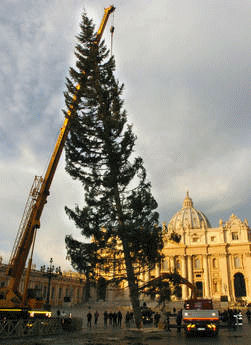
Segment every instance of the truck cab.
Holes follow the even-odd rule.
[[[218,334],[219,326],[219,314],[218,310],[213,309],[213,304],[211,299],[190,299],[185,302],[184,307],[182,314],[184,325],[186,335],[194,335],[202,333],[215,336]]]

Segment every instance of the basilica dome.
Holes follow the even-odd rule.
[[[177,232],[185,228],[196,229],[200,229],[211,228],[210,222],[207,218],[202,212],[198,210],[193,207],[193,202],[189,195],[189,192],[187,192],[186,196],[183,203],[182,209],[177,212],[172,218],[168,225],[168,230],[172,231]]]

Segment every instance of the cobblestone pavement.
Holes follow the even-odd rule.
[[[186,338],[183,331],[178,335],[176,329],[173,329],[169,332],[150,327],[139,330],[132,328],[128,329],[110,328],[104,329],[101,327],[89,329],[85,328],[77,332],[70,332],[57,336],[53,336],[39,337],[35,339],[17,339],[0,341],[0,345],[184,345],[188,344],[223,345],[251,345],[251,323],[245,322],[243,326],[235,330],[225,328],[221,329],[217,338],[203,336],[197,337]]]

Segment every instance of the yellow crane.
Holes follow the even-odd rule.
[[[34,308],[42,306],[36,300],[27,298],[27,290],[29,279],[29,275],[32,260],[30,258],[27,271],[23,296],[19,291],[20,281],[25,269],[26,262],[30,252],[32,257],[36,234],[37,229],[40,228],[40,219],[49,194],[51,184],[67,137],[70,127],[72,115],[74,117],[74,109],[78,99],[78,93],[80,86],[78,83],[74,94],[62,127],[59,134],[57,141],[46,172],[44,177],[36,176],[35,177],[24,212],[10,258],[7,274],[9,278],[7,286],[0,289],[0,312],[5,309],[24,308]],[[110,6],[104,9],[104,14],[96,36],[94,44],[98,45],[101,39],[110,14],[115,10],[115,6]]]

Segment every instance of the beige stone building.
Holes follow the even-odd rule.
[[[164,245],[163,252],[164,258],[161,263],[149,272],[144,272],[138,276],[143,283],[158,277],[160,273],[177,271],[181,276],[185,278],[195,286],[199,297],[211,298],[217,301],[229,301],[230,305],[240,301],[242,304],[251,302],[251,232],[246,218],[243,222],[236,215],[232,214],[227,222],[219,221],[219,226],[213,228],[205,215],[200,211],[194,208],[192,200],[187,191],[182,207],[171,219],[168,225],[163,225],[163,235]],[[117,259],[109,249],[102,252],[103,257],[107,259],[107,269],[101,271],[97,270],[101,277],[108,281],[112,277],[125,274],[125,268],[123,264],[121,266],[121,257]],[[129,300],[129,294],[127,283],[123,282],[117,288],[109,286],[106,293],[106,300],[114,300],[119,299],[124,301]],[[181,285],[173,300],[185,300],[191,296],[191,290],[185,285]],[[170,235],[173,231],[181,236],[181,240],[178,244],[169,240]],[[120,246],[118,239],[117,246]],[[141,296],[145,300],[146,297]]]
[[[53,306],[71,306],[83,303],[84,299],[85,287],[85,280],[84,276],[79,274],[75,272],[70,271],[68,272],[64,272],[59,275],[54,275],[51,280],[49,298],[49,303]],[[28,288],[36,290],[43,300],[46,301],[48,292],[49,281],[48,280],[48,276],[33,266],[33,269],[31,270],[29,284]],[[7,265],[2,263],[0,258],[0,286],[3,287],[7,285],[8,278],[6,274],[7,269]],[[26,269],[21,280],[19,289],[21,293],[23,292]]]
[[[164,234],[164,245],[163,254],[166,256],[160,266],[156,268],[154,273],[156,277],[161,272],[168,272],[176,270],[185,278],[186,278],[198,288],[198,294],[202,297],[214,298],[214,300],[227,300],[230,302],[242,301],[251,302],[251,232],[246,218],[243,222],[236,215],[232,214],[227,222],[219,221],[219,226],[215,228],[211,227],[210,223],[206,216],[200,211],[194,208],[192,200],[187,192],[182,208],[172,217],[167,227],[168,231],[165,233],[176,232],[181,236],[180,244],[167,242],[167,235]],[[185,284],[182,288],[182,294],[177,298],[186,299],[190,293]]]

